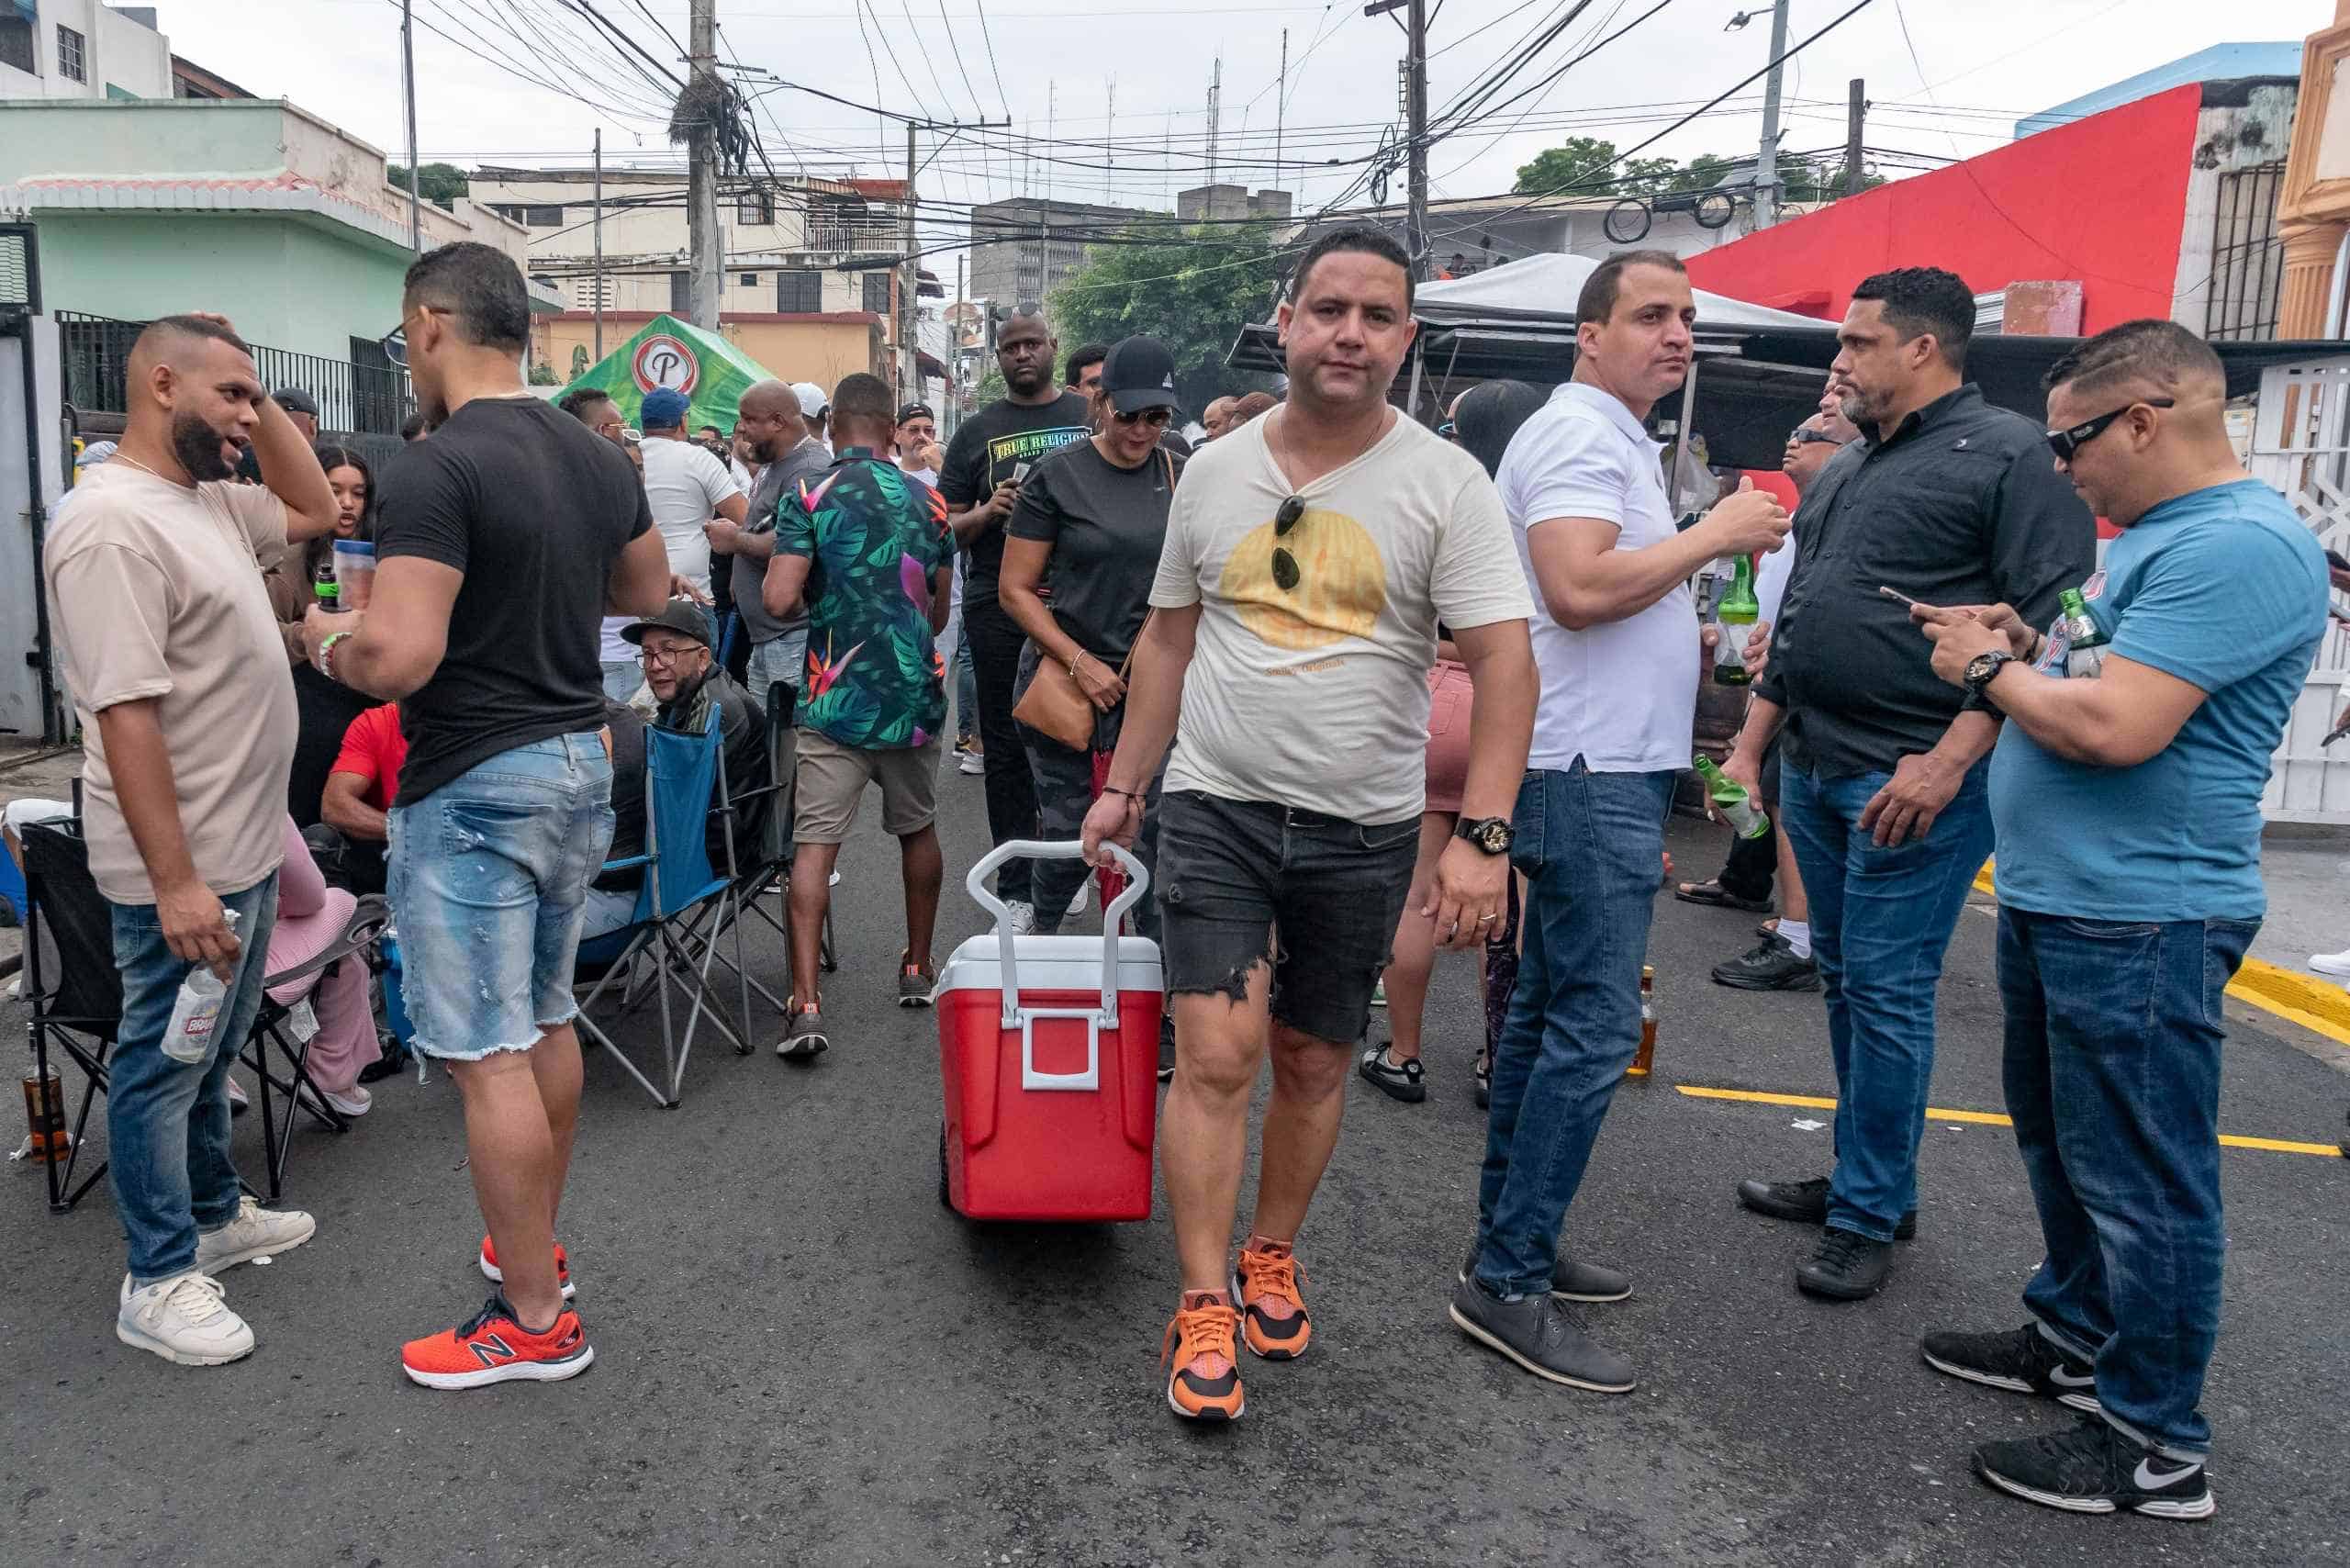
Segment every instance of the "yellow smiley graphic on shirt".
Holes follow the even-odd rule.
[[[1369,636],[1386,601],[1384,561],[1371,533],[1348,516],[1326,510],[1308,509],[1285,538],[1279,538],[1270,521],[1246,535],[1229,554],[1219,577],[1219,591],[1233,604],[1239,618],[1262,642],[1286,650],[1310,650],[1326,646],[1351,636]],[[1276,548],[1286,548],[1299,569],[1295,588],[1283,589],[1274,577],[1273,558]]]

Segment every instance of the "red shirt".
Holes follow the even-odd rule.
[[[397,794],[399,774],[408,752],[397,704],[386,703],[365,711],[350,723],[330,773],[352,773],[370,781],[364,799],[377,810],[388,810]]]

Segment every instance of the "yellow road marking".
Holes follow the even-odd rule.
[[[1674,1086],[1681,1094],[1691,1097],[1815,1109],[1834,1109],[1838,1103],[1834,1098],[1736,1090],[1680,1083]],[[2219,1141],[2223,1147],[2334,1158],[2342,1158],[2340,1149],[2334,1145],[2221,1134]],[[2006,1114],[1933,1107],[1925,1112],[1929,1120],[2011,1127],[2011,1119]]]
[[[2246,958],[2226,992],[2240,1001],[2345,1046],[2350,1046],[2350,990],[2329,980],[2295,971],[2255,958]],[[1996,898],[1995,860],[1986,860],[1974,880],[1975,890]]]

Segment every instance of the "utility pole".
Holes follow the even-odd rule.
[[[1103,139],[1105,149],[1103,160],[1102,197],[1105,206],[1112,202],[1111,173],[1115,162],[1115,153],[1105,150],[1114,148],[1115,97],[1115,79],[1113,75],[1107,80],[1107,129]]]
[[[1427,19],[1425,0],[1410,0],[1407,8],[1407,50],[1408,95],[1407,251],[1415,279],[1424,279],[1428,275],[1427,221]]]
[[[595,317],[593,337],[594,358],[599,364],[604,354],[605,280],[602,235],[602,193],[601,131],[599,126],[594,134],[593,162],[594,171],[593,218],[594,270],[592,281]]]
[[[1844,174],[1844,196],[1860,195],[1864,180],[1863,159],[1864,122],[1867,106],[1863,78],[1850,80],[1848,90],[1848,124]]]
[[[963,379],[964,359],[961,336],[968,318],[968,302],[966,293],[965,263],[966,252],[958,251],[957,257],[956,313],[953,330],[949,336],[949,397],[940,434],[949,440],[960,423],[963,410]]]
[[[412,0],[402,0],[401,48],[403,89],[407,147],[409,170],[409,226],[411,252],[420,253],[420,198],[412,35]]]
[[[916,174],[916,126],[911,120],[906,127],[905,183],[901,204],[901,259],[897,280],[898,308],[897,315],[899,403],[911,402],[919,393],[919,366],[917,335],[919,267],[915,257],[914,185]]]
[[[1289,31],[1284,28],[1281,32],[1280,73],[1277,81],[1277,109],[1276,154],[1274,162],[1274,177],[1277,184],[1284,178],[1281,171],[1283,140],[1285,123],[1286,75],[1289,49]]]
[[[1777,162],[1784,67],[1780,60],[1785,51],[1788,24],[1788,0],[1774,0],[1770,50],[1770,70],[1766,80],[1762,120],[1752,202],[1753,228],[1758,230],[1773,226],[1777,219],[1779,177]]]
[[[706,123],[693,132],[689,151],[688,228],[691,262],[689,313],[693,324],[712,332],[719,328],[723,280],[723,243],[718,218],[719,142],[716,125]],[[688,91],[698,104],[711,104],[719,90],[715,57],[715,0],[690,0]]]
[[[1220,55],[1216,58],[1207,101],[1207,125],[1206,155],[1207,182],[1211,186],[1217,182],[1218,146],[1220,132],[1221,61]]]

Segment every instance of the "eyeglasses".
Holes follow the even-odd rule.
[[[641,662],[648,666],[658,665],[666,667],[674,666],[681,662],[689,655],[699,650],[699,644],[688,644],[662,649],[648,645],[641,646]]]
[[[1120,426],[1130,426],[1139,421],[1148,424],[1153,428],[1162,428],[1171,421],[1172,410],[1163,407],[1130,411],[1113,411],[1113,418]]]
[[[1435,429],[1435,434],[1441,438],[1449,441],[1457,439],[1457,426],[1453,420],[1448,420],[1439,423]]]
[[[400,323],[379,340],[379,347],[392,367],[405,369],[408,367],[408,353],[405,331],[408,322],[416,316],[428,313],[435,308],[420,306],[402,318]]]
[[[2063,430],[2049,430],[2044,432],[2047,442],[2058,461],[2070,463],[2079,449],[2100,434],[2132,408],[2143,406],[2157,409],[2169,409],[2175,407],[2175,399],[2167,398],[2135,400],[2087,421]]]
[[[1799,426],[1789,434],[1789,444],[1799,445],[1814,443],[1844,444],[1835,437],[1824,431]]]
[[[1284,546],[1277,544],[1271,557],[1272,575],[1277,585],[1284,591],[1294,590],[1303,577],[1294,555]],[[1275,513],[1274,525],[1276,540],[1284,539],[1300,523],[1307,506],[1300,496],[1292,494],[1284,500]]]

